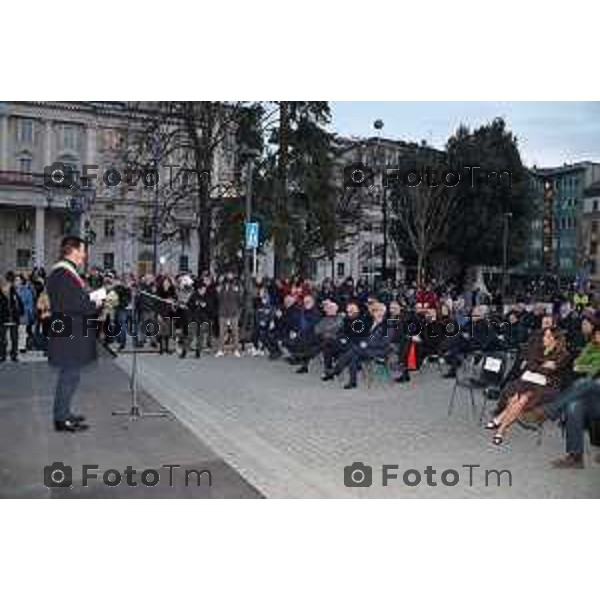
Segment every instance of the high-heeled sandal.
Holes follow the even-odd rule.
[[[497,429],[500,425],[500,424],[496,419],[492,419],[483,427],[488,430],[492,430]]]
[[[504,440],[503,436],[499,434],[495,434],[492,439],[492,443],[495,445],[500,445],[502,444]]]

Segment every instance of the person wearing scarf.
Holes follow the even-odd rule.
[[[50,301],[51,317],[48,344],[48,363],[59,370],[54,396],[53,415],[55,431],[64,432],[80,432],[87,428],[84,416],[75,414],[71,411],[71,403],[80,382],[82,368],[96,359],[96,325],[93,320],[96,316],[96,306],[90,298],[78,270],[85,264],[86,251],[84,239],[74,236],[66,236],[61,243],[61,251],[62,259],[54,265],[47,281],[47,288]]]

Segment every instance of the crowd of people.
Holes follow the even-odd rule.
[[[518,355],[510,374],[504,379],[494,417],[485,426],[492,431],[494,444],[502,444],[512,424],[521,419],[562,421],[567,429],[567,454],[555,466],[578,467],[583,465],[583,437],[586,428],[600,419],[600,309],[592,293],[583,288],[561,291],[556,287],[547,303],[532,303],[531,285],[512,295],[512,303],[507,305],[499,293],[489,294],[478,289],[464,295],[456,285],[433,280],[420,287],[389,282],[374,289],[364,280],[346,279],[337,283],[327,278],[319,284],[298,277],[290,279],[255,278],[248,287],[251,301],[246,303],[245,287],[230,271],[217,278],[206,272],[197,278],[189,274],[134,277],[91,268],[85,280],[90,290],[104,288],[107,294],[98,317],[103,326],[98,329],[101,342],[113,352],[128,350],[128,339],[138,347],[152,346],[160,354],[177,353],[181,359],[211,353],[216,357],[240,357],[242,352],[292,364],[297,375],[307,375],[312,361],[319,365],[323,382],[347,373],[346,389],[357,388],[359,374],[379,366],[396,385],[406,384],[425,361],[433,359],[445,365],[444,377],[455,378],[468,356],[500,356],[509,351]],[[18,360],[19,354],[33,349],[45,351],[52,312],[46,291],[44,269],[36,269],[28,275],[9,272],[0,282],[0,361],[6,360],[8,346],[11,360]],[[24,333],[25,344],[19,349],[19,327]]]

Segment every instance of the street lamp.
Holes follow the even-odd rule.
[[[509,229],[509,221],[512,216],[512,212],[503,212],[503,222],[504,226],[503,237],[503,269],[502,288],[502,292],[503,298],[507,298],[506,297],[508,286],[508,251]]]
[[[245,218],[244,239],[244,280],[245,302],[245,330],[247,333],[251,331],[253,324],[252,306],[251,261],[256,251],[256,248],[251,249],[246,246],[246,232],[250,223],[252,222],[252,196],[253,176],[255,164],[255,160],[260,156],[260,150],[253,148],[243,148],[241,152],[241,159],[245,162],[246,170]]]
[[[383,282],[387,281],[387,216],[387,208],[386,191],[384,185],[384,170],[385,165],[381,164],[381,190],[382,212],[382,231],[383,235],[382,254],[382,262],[381,273]],[[380,118],[374,121],[373,126],[377,133],[377,160],[385,161],[381,158],[380,145],[380,133],[384,126],[383,122]]]

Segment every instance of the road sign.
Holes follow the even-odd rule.
[[[259,222],[247,222],[246,225],[246,231],[245,229],[246,237],[246,249],[254,249],[258,247],[259,237]]]

